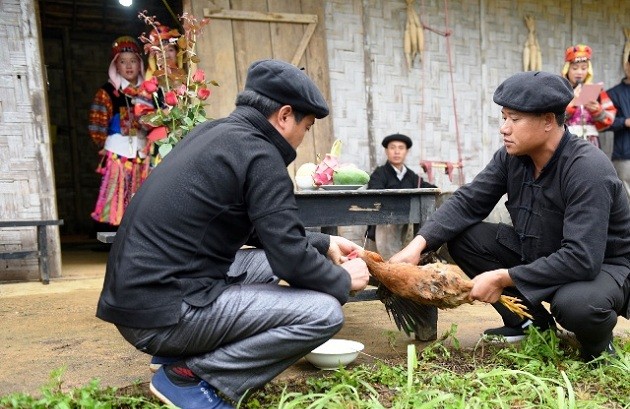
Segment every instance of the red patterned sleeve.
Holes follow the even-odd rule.
[[[89,111],[88,130],[90,136],[94,142],[98,147],[102,148],[108,135],[108,126],[113,114],[113,105],[110,97],[104,89],[99,89],[94,98]]]
[[[614,120],[617,110],[613,104],[606,91],[602,90],[598,99],[600,103],[601,107],[601,111],[593,114],[595,125],[598,131],[602,131],[606,129],[611,126]]]

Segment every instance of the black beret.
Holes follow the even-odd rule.
[[[390,142],[395,141],[399,141],[405,143],[405,144],[408,150],[412,145],[412,141],[408,136],[401,134],[393,134],[385,137],[382,142],[382,147],[383,145],[386,149]]]
[[[553,112],[554,113],[564,112],[567,106],[574,96],[573,90],[568,80],[562,76],[546,72],[538,71],[529,71],[515,74],[504,81],[495,90],[493,98],[494,102],[501,106],[522,112],[541,113]]]
[[[267,59],[254,62],[249,68],[245,85],[245,90],[252,90],[284,105],[290,105],[296,110],[305,114],[314,114],[316,118],[326,117],[329,113],[328,106],[322,94],[312,80],[301,70],[289,63],[278,60]]]

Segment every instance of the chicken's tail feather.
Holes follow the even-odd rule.
[[[431,326],[431,316],[430,309],[435,307],[418,303],[412,300],[400,297],[394,294],[382,285],[378,285],[377,294],[383,303],[388,314],[397,326],[398,330],[402,331],[408,336],[415,332],[417,328],[427,327]]]

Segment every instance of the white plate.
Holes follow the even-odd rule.
[[[321,185],[320,188],[324,190],[356,190],[366,185]]]

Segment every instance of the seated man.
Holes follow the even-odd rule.
[[[523,72],[514,75],[499,85],[494,94],[494,101],[502,107],[503,122],[500,128],[504,144],[471,183],[461,187],[433,213],[410,244],[390,260],[396,262],[419,263],[421,252],[436,249],[447,241],[450,255],[469,277],[474,277],[470,299],[491,303],[503,319],[504,327],[486,330],[484,334],[498,336],[515,341],[523,338],[527,327],[533,324],[541,329],[555,327],[555,320],[564,328],[574,333],[581,344],[581,357],[589,361],[604,352],[613,352],[612,339],[618,316],[628,317],[630,292],[630,208],[624,188],[607,156],[599,149],[585,140],[573,137],[564,125],[565,108],[574,96],[568,81],[560,76],[543,72]],[[497,302],[502,293],[520,297],[535,319],[524,321]],[[507,193],[507,206],[513,226],[483,222],[500,198]],[[550,304],[551,315],[542,304],[543,300]]]
[[[237,96],[235,109],[228,117],[203,123],[190,132],[160,163],[134,197],[126,211],[109,255],[103,288],[98,304],[97,317],[114,324],[126,340],[142,352],[172,359],[173,363],[161,366],[152,379],[150,389],[161,401],[182,408],[227,408],[232,407],[216,394],[217,389],[236,402],[249,390],[260,387],[339,331],[344,321],[342,307],[352,290],[365,289],[369,276],[365,263],[359,259],[347,260],[346,255],[360,247],[341,237],[306,232],[299,217],[291,180],[286,167],[296,158],[296,150],[315,121],[328,115],[328,107],[317,87],[300,69],[277,59],[253,62],[248,71],[244,91]],[[240,250],[244,244],[255,244],[259,249]],[[291,286],[277,285],[280,278]]]
[[[422,188],[435,188],[436,186],[426,182],[413,171],[405,166],[406,157],[412,145],[412,141],[408,136],[400,134],[392,134],[384,138],[382,142],[387,160],[385,164],[376,168],[371,175],[368,185],[368,189],[397,189]],[[408,243],[408,236],[412,234],[409,223],[401,225],[388,225],[368,226],[367,237],[376,242],[377,251],[386,259],[398,252]],[[413,234],[417,233],[418,225],[413,225]]]

